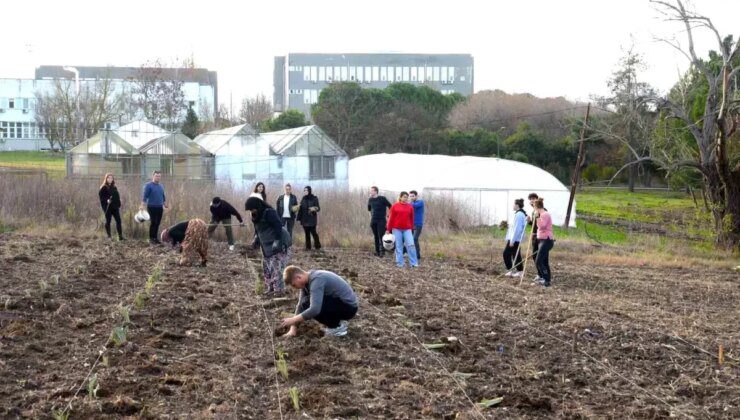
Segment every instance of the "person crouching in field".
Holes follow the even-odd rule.
[[[283,270],[290,261],[292,241],[286,230],[284,235],[284,229],[276,211],[263,200],[256,197],[250,197],[246,202],[245,206],[246,210],[251,212],[251,216],[258,236],[263,255],[263,272],[267,296],[281,296],[285,290],[282,275]]]
[[[206,223],[202,220],[197,218],[182,222],[161,231],[161,243],[170,243],[174,249],[179,243],[182,255],[179,261],[179,265],[191,265],[196,254],[200,256],[201,266],[206,266],[207,262],[208,240],[208,235]]]
[[[505,245],[503,255],[505,265],[508,271],[506,274],[507,277],[520,277],[522,274],[522,257],[520,247],[521,241],[524,236],[526,224],[526,214],[523,209],[524,203],[524,199],[516,199],[513,206],[514,212],[514,220],[509,224],[505,240]]]
[[[403,190],[400,194],[397,202],[391,207],[386,232],[394,234],[395,240],[395,245],[396,265],[399,267],[404,267],[403,247],[406,248],[409,258],[409,263],[411,267],[418,267],[416,252],[412,230],[414,226],[414,211],[412,206],[408,202],[409,194]]]
[[[538,198],[535,203],[535,210],[537,213],[537,232],[538,246],[539,250],[536,259],[536,264],[541,278],[538,283],[545,287],[549,287],[551,280],[551,274],[549,262],[549,253],[554,245],[554,240],[551,215],[547,211],[544,206],[544,198]]]
[[[103,179],[103,182],[99,190],[99,199],[105,218],[105,228],[108,239],[111,239],[111,218],[115,219],[119,241],[123,241],[122,226],[121,222],[120,209],[122,205],[119,193],[115,184],[114,174],[110,173],[106,173]]]
[[[283,277],[286,284],[300,291],[299,299],[294,316],[282,320],[281,327],[291,327],[284,337],[292,337],[297,335],[297,325],[309,319],[313,319],[325,326],[325,335],[330,336],[343,336],[347,334],[348,328],[348,321],[354,317],[358,310],[358,299],[351,287],[345,280],[333,272],[321,270],[312,270],[307,272],[299,267],[290,265],[284,270]]]
[[[232,219],[231,218],[233,214],[238,220],[240,226],[244,226],[242,218],[238,211],[229,203],[219,197],[214,197],[210,205],[211,220],[209,224],[208,231],[209,236],[215,231],[219,223],[223,224],[227,238],[229,250],[234,251],[234,241],[231,223]]]

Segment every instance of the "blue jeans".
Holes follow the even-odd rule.
[[[395,245],[396,264],[400,267],[404,267],[403,249],[405,245],[409,258],[409,262],[412,267],[418,266],[418,264],[414,242],[413,234],[411,229],[399,230],[401,229],[392,229],[392,233],[395,238]]]

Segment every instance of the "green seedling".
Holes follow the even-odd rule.
[[[264,283],[259,276],[256,276],[254,284],[254,290],[256,295],[260,295],[264,293],[265,291],[265,287]]]
[[[276,353],[278,360],[283,360],[287,354],[284,350],[283,346],[282,345],[278,345],[276,349]]]
[[[69,415],[70,413],[64,410],[52,410],[52,415],[55,420],[67,420],[69,419]]]
[[[289,375],[288,372],[288,367],[287,363],[284,359],[280,359],[276,361],[276,366],[278,371],[283,377],[283,378],[287,380]]]
[[[60,275],[56,274],[51,276],[51,280],[52,284],[57,285],[59,284],[60,280]]]
[[[116,346],[120,346],[126,342],[127,327],[123,326],[118,326],[113,329],[110,339],[113,341]]]
[[[436,350],[441,349],[447,346],[447,344],[445,343],[425,343],[424,346],[427,349],[432,350]]]
[[[125,306],[121,304],[119,304],[118,310],[120,315],[121,315],[123,321],[123,325],[127,325],[131,324],[130,317],[130,306]]]
[[[482,409],[490,408],[491,407],[501,403],[503,401],[503,397],[497,397],[499,398],[489,399],[482,399],[481,402],[477,403],[477,406]]]
[[[98,375],[94,374],[93,375],[89,380],[87,386],[88,395],[93,398],[97,398],[97,393],[99,389],[99,385],[98,381],[97,376]]]
[[[101,364],[106,367],[110,367],[110,364],[108,356],[104,356],[103,355]]]
[[[148,299],[148,295],[144,292],[137,292],[134,299],[134,304],[137,310],[138,309],[142,309],[144,305],[147,299]]]
[[[42,292],[46,291],[48,288],[48,283],[44,280],[39,280],[38,285],[39,283],[39,287]]]
[[[296,387],[292,387],[289,389],[289,393],[294,410],[297,412],[300,410],[300,406],[299,393],[298,389]]]

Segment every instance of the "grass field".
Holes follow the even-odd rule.
[[[65,157],[63,153],[53,152],[16,151],[10,152],[0,152],[0,168],[8,168],[30,170],[39,170],[47,172],[52,177],[59,177],[64,175],[65,171]]]

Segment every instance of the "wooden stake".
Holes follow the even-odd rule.
[[[575,195],[578,183],[580,182],[581,167],[585,158],[585,135],[590,112],[590,103],[589,103],[586,111],[583,125],[580,133],[579,150],[575,167],[572,178],[571,190],[570,194],[563,227],[564,229],[568,229]]]
[[[724,352],[723,345],[721,344],[719,345],[718,354],[718,358],[719,366],[722,366],[724,363]]]
[[[530,231],[526,255],[522,269],[522,272],[519,283],[520,285],[523,279],[524,279],[529,258],[531,257],[531,246],[533,239],[534,230],[536,219],[538,213],[534,209],[531,217],[532,221],[532,227]],[[521,243],[520,246],[521,248]]]

